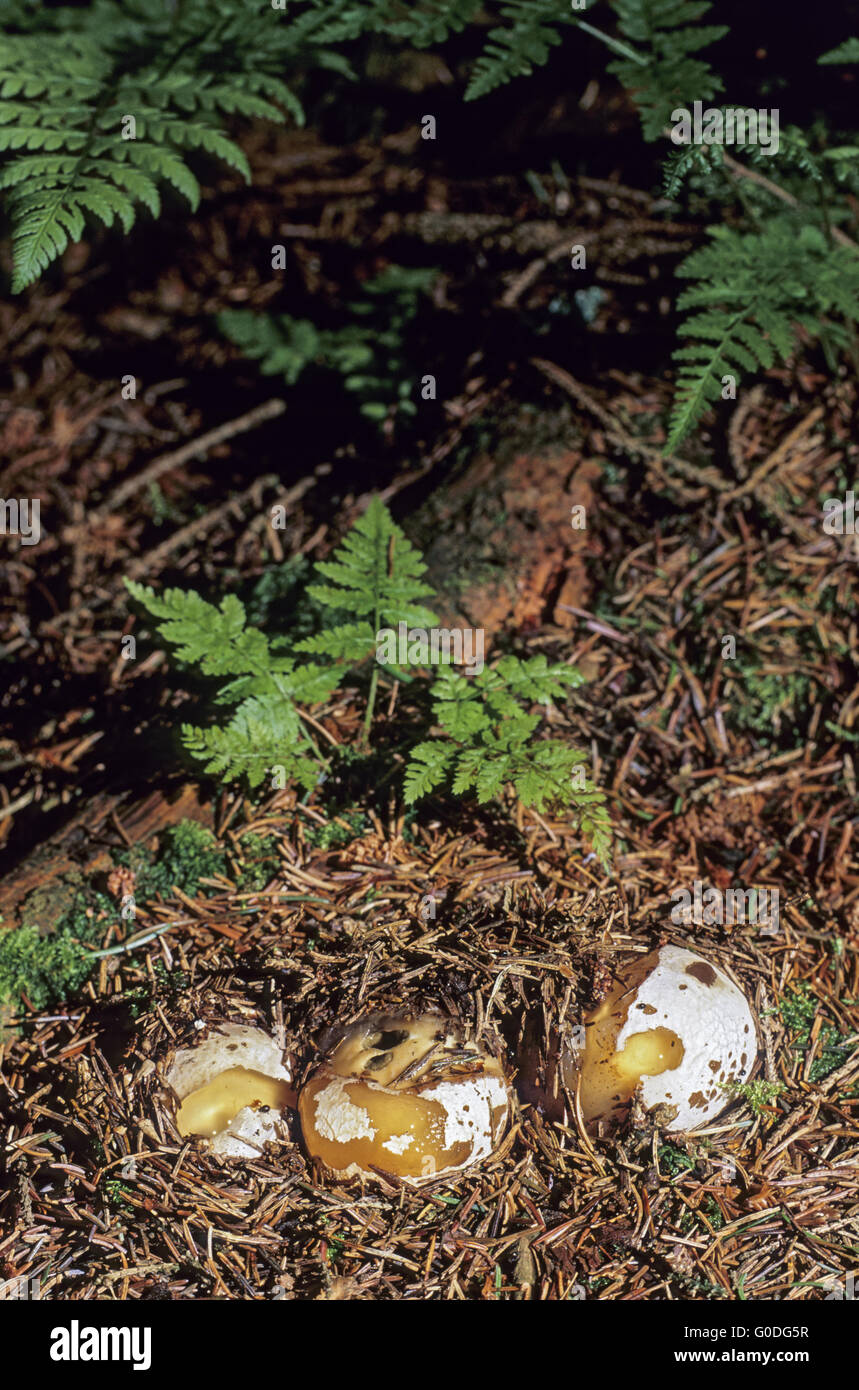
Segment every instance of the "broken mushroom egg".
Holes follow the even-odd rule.
[[[261,1029],[243,1024],[221,1024],[196,1046],[178,1050],[165,1077],[178,1102],[175,1122],[180,1135],[206,1137],[210,1152],[219,1157],[257,1157],[266,1141],[276,1137],[276,1122],[285,1108],[295,1104],[290,1071],[273,1039]]]
[[[582,1114],[589,1126],[604,1121],[613,1126],[625,1118],[637,1090],[646,1109],[660,1105],[676,1107],[676,1114],[663,1127],[674,1131],[691,1129],[715,1118],[732,1100],[723,1084],[746,1081],[754,1068],[758,1051],[756,1022],[747,998],[724,971],[690,950],[668,945],[635,960],[622,968],[610,993],[585,1020],[585,1043],[578,1055]]]
[[[490,1053],[464,1038],[460,1029],[451,1021],[435,1014],[416,1017],[374,1016],[354,1024],[303,1087],[298,1100],[301,1125],[308,1153],[339,1177],[372,1176],[375,1168],[415,1183],[455,1173],[489,1156],[501,1138],[508,1114],[509,1088],[500,1064]]]

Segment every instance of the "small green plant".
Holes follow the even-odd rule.
[[[201,187],[188,161],[199,154],[225,161],[249,180],[250,170],[244,152],[226,133],[226,120],[235,116],[282,121],[284,109],[301,120],[301,106],[281,76],[285,62],[302,50],[301,38],[265,21],[264,13],[219,0],[192,0],[170,9],[141,0],[98,0],[87,7],[51,10],[27,20],[33,32],[5,33],[0,70],[0,150],[12,152],[0,176],[14,230],[15,266],[13,289],[21,290],[83,233],[88,218],[131,231],[141,205],[157,218],[161,211],[161,188],[168,184],[196,208]]]
[[[534,68],[546,62],[553,48],[561,43],[561,34],[555,26],[576,23],[577,17],[574,12],[568,14],[553,0],[505,0],[500,6],[500,17],[507,22],[490,28],[482,55],[476,60],[466,94],[466,100],[474,100],[487,94],[518,76],[529,75]],[[466,8],[475,16],[482,4],[466,0]]]
[[[413,389],[404,355],[404,333],[417,314],[420,296],[431,289],[437,270],[391,266],[363,286],[361,298],[347,306],[352,321],[341,328],[321,330],[311,320],[294,318],[287,314],[258,313],[252,310],[224,310],[216,316],[219,329],[247,356],[258,361],[262,374],[283,376],[289,386],[294,385],[307,367],[314,365],[340,374],[345,388],[359,400],[361,413],[379,422],[394,408],[403,415],[415,415],[417,407],[411,397]]]
[[[197,821],[184,820],[162,832],[157,855],[144,845],[113,852],[114,861],[135,871],[135,898],[140,901],[169,896],[177,888],[190,897],[196,895],[202,882],[217,877],[231,877],[227,852],[218,843],[212,831]],[[240,838],[240,861],[237,884],[241,890],[260,891],[275,874],[280,864],[274,836],[247,832]]]
[[[369,747],[380,681],[403,681],[429,690],[431,728],[409,733],[400,748],[407,758],[402,793],[407,806],[447,785],[457,797],[472,792],[481,804],[499,796],[509,783],[527,806],[571,806],[601,862],[607,864],[610,828],[604,796],[587,782],[584,753],[559,740],[541,738],[541,709],[581,683],[582,676],[570,666],[549,663],[544,654],[526,660],[510,656],[468,678],[449,669],[450,649],[441,656],[442,670],[431,669],[430,630],[438,631],[438,617],[423,604],[432,594],[423,581],[424,561],[376,497],[331,557],[318,565],[308,595],[332,616],[329,626],[296,642],[289,653],[281,653],[263,631],[249,625],[243,604],[232,594],[215,607],[193,591],[170,589],[158,596],[151,588],[127,579],[130,595],[156,620],[159,635],[174,648],[178,659],[220,680],[214,703],[233,707],[228,719],[206,727],[182,725],[184,748],[213,775],[259,787],[267,777],[277,787],[292,779],[309,792],[332,767],[332,757],[321,752],[311,708],[348,680],[367,691],[359,751]],[[380,632],[408,633],[410,672],[381,657],[378,640]],[[415,681],[415,667],[432,673]]]
[[[166,829],[160,837],[157,855],[143,845],[127,850],[116,851],[113,857],[118,864],[135,869],[135,897],[141,901],[158,896],[168,897],[175,887],[191,897],[196,893],[201,879],[209,878],[226,872],[226,856],[209,829],[196,821],[184,820]]]
[[[710,1229],[720,1230],[724,1224],[724,1217],[713,1194],[706,1194],[694,1210],[684,1209],[679,1218],[679,1228],[682,1233],[689,1233],[702,1231],[706,1232]]]
[[[103,1193],[105,1202],[109,1209],[121,1217],[130,1215],[134,1209],[128,1199],[131,1194],[131,1190],[121,1179],[111,1175],[106,1175],[102,1177],[100,1186]]]
[[[793,1050],[805,1053],[811,1045],[811,1035],[814,1022],[822,1005],[805,981],[798,986],[786,994],[780,1002],[780,1010],[785,1027],[795,1035],[792,1041]],[[819,1033],[813,1062],[809,1072],[809,1081],[819,1081],[844,1064],[850,1054],[851,1048],[842,1041],[844,1036],[831,1023],[825,1023]]]
[[[859,321],[859,246],[836,229],[853,214],[846,194],[856,194],[859,177],[859,147],[851,141],[829,147],[826,130],[816,130],[814,140],[796,127],[781,130],[777,158],[764,154],[759,143],[738,143],[729,167],[721,143],[674,147],[663,162],[666,195],[674,200],[688,180],[708,199],[719,199],[739,212],[729,223],[706,228],[712,242],[693,252],[678,268],[678,276],[689,283],[678,299],[682,345],[674,352],[677,374],[665,452],[672,452],[722,396],[729,378],[733,400],[739,381],[789,358],[803,340],[819,341],[832,371],[844,353],[859,363],[856,326]],[[707,105],[725,85],[699,52],[728,33],[726,26],[699,23],[712,6],[705,0],[612,0],[621,39],[580,20],[579,27],[598,38],[619,56],[609,66],[638,105],[645,141],[664,139],[675,110],[689,108],[693,99]],[[859,40],[851,39],[817,60],[821,63],[855,63]],[[766,176],[746,181],[745,164],[767,164]]]
[[[726,376],[737,382],[747,373],[773,366],[777,358],[786,361],[796,346],[798,329],[831,347],[833,365],[837,351],[851,347],[851,326],[859,322],[859,254],[846,247],[829,243],[819,227],[798,225],[793,215],[772,218],[765,230],[745,234],[725,225],[708,228],[712,242],[689,255],[677,270],[680,277],[695,282],[679,295],[677,309],[695,311],[682,322],[678,333],[688,342],[673,354],[679,366],[667,448],[672,450],[699,420],[712,403],[721,398]]]
[[[749,1107],[754,1115],[760,1115],[765,1107],[769,1106],[786,1089],[782,1083],[769,1081],[760,1078],[742,1083],[732,1080],[721,1084],[726,1093],[735,1098],[741,1098]]]
[[[93,950],[99,947],[108,927],[118,921],[118,906],[103,894],[89,890],[80,890],[75,895],[71,906],[60,918],[52,932],[43,935],[35,923],[26,921],[20,926],[0,931],[0,999],[16,1003],[24,998],[37,1012],[43,1010],[57,1001],[71,997],[79,990],[91,973],[94,961]]]
[[[582,27],[598,36],[620,55],[608,68],[630,92],[639,110],[644,138],[653,142],[661,137],[673,109],[687,104],[691,92],[700,101],[708,103],[723,89],[723,82],[699,54],[701,50],[725,36],[729,31],[725,25],[701,25],[698,20],[712,8],[708,0],[612,0],[624,43],[596,31],[585,23]]]
[[[764,743],[772,743],[778,737],[783,721],[794,727],[799,723],[800,713],[810,707],[809,695],[813,687],[811,679],[801,672],[781,673],[767,673],[752,669],[747,673],[740,673],[730,688],[735,700],[732,719],[736,727],[754,732]]]
[[[241,837],[241,855],[242,863],[238,881],[239,889],[245,891],[261,891],[268,885],[281,866],[281,860],[277,852],[277,838],[273,835],[260,835],[250,832]]]
[[[305,120],[292,78],[314,66],[352,78],[355,74],[342,48],[369,33],[421,47],[436,45],[478,18],[481,0],[427,0],[417,8],[383,0],[284,0],[276,7],[265,0],[185,0],[161,4],[146,0],[93,0],[89,5],[52,7],[4,0],[0,5],[3,51],[0,61],[0,151],[11,155],[0,175],[13,232],[15,254],[13,288],[18,292],[31,282],[96,220],[131,232],[141,207],[160,217],[162,188],[171,187],[196,208],[201,189],[191,165],[200,155],[219,159],[250,179],[246,156],[227,130],[230,119]],[[468,97],[478,96],[545,61],[552,44],[559,41],[553,25],[576,22],[545,0],[523,0],[507,0],[501,11],[510,24],[490,30],[486,63],[475,73]]]
[[[347,813],[324,825],[308,826],[304,834],[305,842],[312,847],[327,850],[344,846],[363,834],[368,826],[367,816],[360,812]]]
[[[659,1146],[658,1153],[658,1159],[660,1167],[672,1181],[683,1174],[694,1170],[696,1162],[695,1158],[670,1143],[666,1143]]]

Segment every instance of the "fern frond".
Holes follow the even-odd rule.
[[[458,757],[453,782],[453,791],[458,795],[463,795],[470,790],[474,790],[479,804],[485,804],[500,794],[509,778],[511,763],[510,755],[502,754],[494,755],[484,747],[468,749]]]
[[[438,686],[440,681],[436,681],[433,692],[435,717],[442,729],[458,742],[469,742],[475,734],[482,730],[490,730],[492,722],[489,710],[476,694],[465,677],[456,677],[457,682],[461,681],[463,687],[448,688],[449,693],[453,694],[454,698],[439,698]],[[461,699],[456,697],[462,690]]]
[[[710,178],[722,161],[721,147],[691,144],[682,148],[672,151],[663,162],[663,190],[666,198],[675,199],[686,181],[696,175],[703,178]]]
[[[559,663],[551,665],[543,655],[525,660],[508,656],[471,679],[443,669],[433,683],[433,714],[442,736],[421,744],[412,753],[405,781],[409,805],[451,777],[452,791],[459,796],[472,791],[481,805],[497,797],[509,783],[523,803],[542,811],[549,806],[571,806],[590,827],[586,832],[603,864],[607,867],[610,826],[604,796],[586,783],[575,782],[572,773],[586,761],[585,753],[559,740],[541,740],[537,733],[542,717],[526,708],[535,703],[547,703],[582,683],[581,672]]]
[[[419,554],[393,520],[388,510],[378,497],[374,498],[329,561],[319,563],[315,571],[330,583],[309,585],[308,591],[311,596],[328,607],[362,618],[371,617],[374,634],[382,627],[396,628],[400,622],[424,628],[433,627],[438,621],[435,614],[419,604],[418,600],[432,596],[432,591],[419,578],[427,569]]]
[[[850,37],[835,48],[826,52],[818,58],[818,64],[822,65],[859,63],[859,37]]]
[[[231,594],[216,607],[196,593],[170,589],[159,595],[145,585],[126,580],[129,593],[157,622],[160,635],[174,646],[180,659],[196,664],[204,674],[232,677],[222,684],[216,702],[237,706],[228,724],[218,727],[183,726],[184,747],[213,774],[232,780],[244,777],[253,788],[276,766],[309,790],[316,784],[318,766],[324,760],[305,729],[300,707],[326,699],[350,668],[372,657],[380,627],[434,628],[438,619],[419,602],[431,594],[421,578],[427,566],[376,496],[330,558],[316,567],[316,574],[329,582],[311,584],[307,592],[320,604],[356,618],[302,640],[293,650],[331,659],[332,665],[304,664],[273,649],[264,633],[248,625],[244,606]],[[523,802],[540,810],[549,805],[573,806],[593,829],[594,847],[607,865],[607,817],[603,796],[571,774],[586,760],[584,753],[558,740],[540,740],[541,714],[533,708],[560,698],[583,680],[579,671],[541,655],[525,660],[510,655],[469,679],[443,666],[432,685],[433,718],[439,735],[413,745],[404,777],[404,799],[408,806],[450,781],[456,794],[471,792],[484,804],[511,784]],[[380,668],[374,665],[364,729],[370,730]],[[413,678],[389,665],[385,674],[396,680]]]
[[[582,834],[591,844],[593,854],[606,872],[610,872],[611,854],[611,846],[613,838],[613,830],[609,811],[606,804],[601,801],[588,809],[583,809],[579,815],[579,828]]]
[[[415,745],[411,751],[409,764],[404,775],[404,801],[407,806],[413,805],[445,782],[456,754],[455,747],[440,741],[427,741]]]
[[[501,658],[496,667],[483,671],[476,679],[478,688],[485,691],[487,700],[503,713],[504,705],[495,703],[507,697],[547,704],[553,700],[564,696],[566,690],[580,686],[584,679],[580,671],[562,663],[550,664],[543,654],[524,660],[511,656]]]
[[[159,632],[165,640],[175,646],[178,659],[189,664],[197,664],[205,675],[235,675],[256,674],[267,668],[270,660],[268,640],[260,630],[247,626],[244,606],[233,594],[223,598],[218,609],[193,591],[168,589],[158,596],[152,588],[126,578],[125,584],[132,597],[154,617],[160,619]]]
[[[640,113],[644,138],[652,142],[661,136],[674,108],[690,106],[693,100],[709,102],[724,86],[707,62],[696,56],[700,50],[724,36],[729,29],[722,25],[701,25],[697,22],[711,7],[710,0],[611,0],[618,17],[619,28],[625,39],[638,46],[635,59],[623,57],[610,63],[607,68],[631,93]]]
[[[797,228],[796,219],[789,213],[773,217],[765,232],[744,234],[723,225],[709,229],[712,241],[689,255],[676,272],[683,278],[695,282],[678,297],[677,309],[698,311],[684,321],[678,332],[688,342],[673,354],[679,366],[666,450],[671,452],[721,394],[723,375],[739,380],[746,374],[773,366],[776,356],[786,361],[795,346],[797,324],[816,336],[823,336],[823,317],[834,310],[851,323],[859,322],[859,257],[847,247],[831,245],[816,227]]]
[[[476,62],[466,92],[466,100],[477,99],[518,76],[527,75],[546,62],[553,47],[561,43],[561,36],[557,29],[557,24],[574,24],[577,16],[565,13],[555,0],[506,0],[499,8],[506,25],[491,28],[483,52]]]
[[[574,800],[572,777],[573,770],[584,762],[585,756],[581,751],[555,740],[538,741],[529,749],[527,757],[520,754],[514,757],[511,779],[521,801],[541,811],[550,805],[570,805]],[[586,792],[579,795],[579,802],[587,796]],[[599,793],[590,793],[598,799]]]
[[[511,783],[523,804],[541,811],[551,806],[590,805],[596,807],[603,804],[603,796],[591,788],[578,792],[573,782],[572,773],[585,759],[583,752],[556,740],[536,740],[507,748],[501,739],[488,738],[473,747],[460,752],[456,759],[453,787],[454,793],[461,794],[473,789],[480,804],[496,798],[507,783]]]
[[[18,27],[24,32],[5,34],[0,64],[0,151],[9,156],[0,176],[13,233],[14,260],[13,289],[19,292],[82,235],[88,221],[119,222],[128,234],[141,207],[160,215],[159,185],[169,184],[195,208],[201,192],[188,160],[203,154],[234,168],[245,180],[251,177],[246,155],[224,129],[224,121],[237,117],[284,121],[284,111],[301,123],[301,106],[282,75],[289,60],[309,64],[315,56],[306,36],[278,23],[266,6],[255,10],[233,0],[186,0],[173,16],[167,6],[97,0],[85,8],[48,11]],[[338,20],[323,27],[332,35],[351,32],[353,25]],[[126,124],[128,116],[136,122],[133,134]]]
[[[822,152],[821,157],[829,162],[833,176],[838,184],[845,185],[854,193],[859,192],[859,146],[850,145],[832,147]]]
[[[374,652],[376,644],[376,635],[369,623],[339,624],[296,643],[295,651],[329,656],[335,661],[358,662],[363,661]]]
[[[217,698],[218,703],[234,703],[250,696],[273,697],[302,704],[313,705],[325,700],[340,684],[344,674],[342,667],[306,663],[298,664],[290,657],[269,657],[263,670],[258,674],[239,677],[223,686]]]
[[[289,386],[294,385],[303,371],[312,364],[339,373],[346,389],[360,397],[362,413],[373,419],[387,419],[392,406],[404,414],[416,412],[402,354],[404,330],[417,313],[421,296],[429,291],[437,276],[437,270],[393,265],[362,286],[362,298],[347,305],[352,321],[339,328],[320,330],[309,320],[245,310],[224,310],[217,317],[218,327],[246,356],[258,361],[264,375],[282,375]]]
[[[294,706],[277,698],[249,699],[241,704],[225,727],[204,729],[188,725],[182,725],[183,743],[192,757],[202,762],[207,773],[231,780],[246,778],[251,788],[258,787],[274,767],[283,767],[286,777],[294,779],[307,790],[311,790],[318,781],[318,764],[308,755],[312,750]]]
[[[421,0],[415,5],[398,4],[391,0],[382,0],[375,6],[371,24],[373,29],[404,41],[418,49],[441,44],[453,33],[462,31],[482,9],[483,0]]]
[[[256,313],[252,310],[227,310],[218,313],[216,321],[221,332],[240,349],[243,355],[257,361],[263,375],[283,375],[288,385],[294,385],[304,368],[319,355],[321,347],[320,332],[310,320],[297,319],[285,314],[273,315]]]
[[[504,720],[502,739],[527,738],[539,722],[539,716],[530,716],[523,711],[522,702],[547,704],[564,696],[566,690],[579,686],[584,679],[578,670],[560,663],[550,665],[544,655],[524,660],[511,656],[502,658],[494,668],[486,668],[478,675],[467,678],[449,670],[440,671],[433,685],[434,714],[437,720],[453,738],[464,740],[480,729],[489,727],[493,720]]]
[[[313,704],[324,700],[339,684],[344,673],[341,668],[310,663],[298,664],[292,657],[273,654],[267,637],[261,630],[247,624],[245,606],[233,595],[225,596],[218,609],[195,592],[169,589],[158,595],[150,587],[126,579],[126,586],[134,599],[159,621],[158,628],[161,637],[176,648],[175,654],[180,661],[197,666],[203,675],[235,677],[221,688],[217,702],[234,704],[252,697],[277,699],[287,704],[296,703]]]

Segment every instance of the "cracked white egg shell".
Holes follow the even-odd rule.
[[[585,1120],[592,1125],[602,1120],[611,1124],[623,1119],[636,1088],[646,1110],[659,1105],[677,1107],[677,1113],[663,1127],[672,1131],[690,1130],[713,1120],[732,1100],[723,1083],[747,1081],[754,1068],[759,1050],[756,1019],[745,995],[721,968],[686,948],[668,945],[637,959],[619,971],[615,987],[585,1021],[585,1046],[577,1057],[581,1080],[580,1099]]]
[[[373,1176],[376,1168],[415,1184],[456,1173],[490,1156],[502,1136],[509,1110],[509,1087],[500,1063],[486,1050],[467,1040],[453,1021],[430,1014],[412,1017],[374,1015],[351,1026],[332,1053],[311,1075],[299,1095],[299,1113],[307,1152],[337,1177]]]
[[[258,1157],[265,1142],[277,1138],[276,1122],[286,1107],[294,1104],[291,1072],[275,1042],[265,1031],[250,1025],[227,1023],[217,1025],[197,1045],[176,1051],[166,1072],[166,1082],[178,1102],[175,1121],[181,1135],[199,1134],[205,1139],[210,1152],[217,1157]]]

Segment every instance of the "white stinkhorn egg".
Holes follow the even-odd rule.
[[[500,1139],[508,1115],[509,1087],[500,1064],[489,1052],[468,1041],[453,1021],[430,1014],[417,1017],[372,1016],[351,1026],[333,1051],[311,1075],[299,1095],[299,1113],[307,1152],[339,1177],[373,1176],[375,1168],[415,1183],[455,1173],[490,1155]]]
[[[262,1030],[248,1025],[227,1023],[216,1026],[197,1046],[180,1049],[173,1058],[165,1079],[179,1102],[175,1118],[176,1127],[182,1136],[205,1136],[211,1153],[221,1157],[258,1157],[266,1140],[276,1138],[276,1121],[287,1106],[295,1105],[290,1071],[273,1039]]]
[[[637,1089],[646,1109],[661,1105],[677,1107],[677,1113],[664,1127],[670,1131],[689,1130],[710,1121],[732,1101],[723,1084],[748,1080],[759,1053],[755,1017],[744,994],[722,969],[689,950],[670,945],[636,959],[618,972],[614,989],[585,1020],[585,1043],[577,1058],[581,1077],[580,1098],[584,1120],[594,1126],[599,1120],[614,1124],[624,1119]]]

